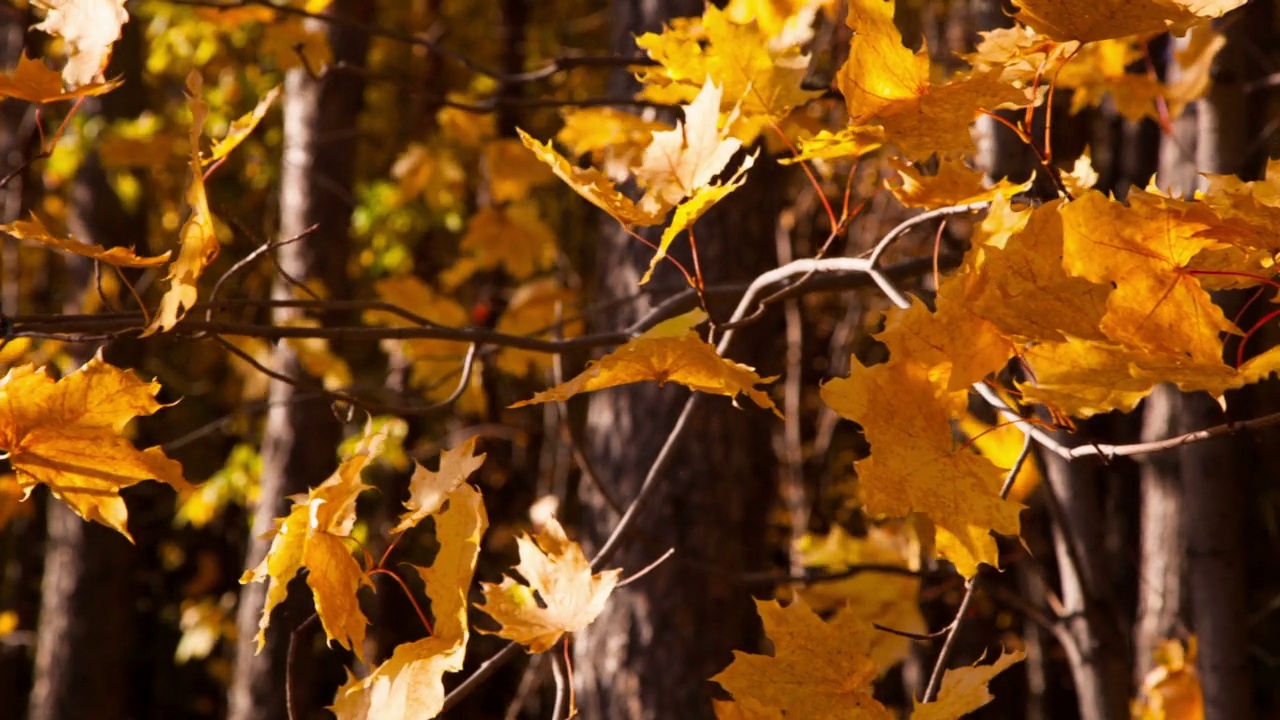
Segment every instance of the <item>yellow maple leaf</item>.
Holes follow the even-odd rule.
[[[1087,107],[1099,106],[1106,95],[1110,95],[1114,108],[1125,118],[1136,121],[1146,117],[1157,117],[1157,100],[1165,95],[1165,87],[1157,78],[1144,72],[1128,73],[1130,66],[1144,57],[1145,44],[1132,37],[1121,40],[1106,40],[1085,44],[1076,51],[1069,62],[1054,73],[1054,84],[1058,89],[1072,89],[1070,111],[1074,114]]]
[[[725,167],[742,146],[742,142],[727,135],[719,126],[722,89],[708,80],[692,103],[684,106],[684,120],[671,130],[655,132],[635,172],[636,180],[648,190],[638,206],[653,211],[676,205],[710,183]]]
[[[475,454],[476,437],[472,437],[457,447],[441,452],[438,471],[431,471],[415,463],[415,469],[410,481],[410,498],[404,502],[406,509],[392,533],[401,533],[415,526],[424,518],[437,513],[451,492],[468,479],[484,463],[485,453]]]
[[[998,550],[991,532],[1017,536],[1021,505],[998,497],[1005,474],[989,460],[974,454],[954,441],[950,421],[965,410],[967,392],[941,392],[924,364],[895,356],[890,362],[866,368],[853,356],[850,376],[829,381],[820,389],[823,400],[840,415],[861,424],[872,451],[871,456],[856,463],[861,494],[867,513],[903,518],[913,511],[926,514],[936,527],[936,552],[951,561],[962,575],[972,578],[981,562],[998,567]]]
[[[982,707],[994,699],[987,687],[992,678],[1009,667],[1025,659],[1025,652],[1016,651],[1003,654],[991,665],[978,665],[948,670],[944,674],[937,699],[929,703],[915,702],[911,720],[957,720]]]
[[[1001,369],[1013,354],[1013,345],[994,324],[974,312],[964,296],[966,277],[954,276],[947,279],[939,290],[935,311],[930,312],[924,304],[914,297],[908,309],[892,308],[886,316],[885,330],[875,336],[887,345],[894,358],[907,358],[929,369],[929,378],[947,391],[959,391]]]
[[[928,630],[919,606],[920,578],[907,575],[866,572],[839,579],[810,584],[798,589],[798,593],[815,612],[852,613],[865,622],[913,633],[924,633]],[[900,523],[872,526],[864,537],[851,536],[839,526],[834,526],[826,536],[806,534],[795,542],[797,557],[806,568],[813,567],[836,573],[864,564],[893,565],[908,569],[919,569],[920,545],[909,525]],[[881,632],[872,635],[868,656],[875,664],[881,675],[909,656],[912,641],[899,635]]]
[[[642,208],[617,190],[612,180],[598,170],[577,168],[547,144],[541,143],[520,129],[519,134],[525,146],[552,169],[553,173],[584,198],[608,214],[624,226],[648,226],[660,223],[670,210],[670,206]]]
[[[502,266],[516,280],[525,280],[554,262],[556,250],[555,232],[540,219],[537,206],[530,202],[520,202],[502,207],[490,206],[480,210],[468,220],[467,230],[460,242],[460,249],[475,256],[475,270],[493,269]]]
[[[127,537],[127,508],[118,491],[148,479],[161,481],[182,492],[190,490],[179,463],[168,458],[158,446],[139,451],[120,433],[135,416],[152,414],[163,406],[154,399],[160,388],[158,383],[141,381],[131,372],[107,364],[99,355],[71,374],[57,381],[30,365],[13,368],[0,381],[0,449],[6,453],[19,485],[28,496],[39,482],[82,517],[112,527]]]
[[[991,201],[998,196],[1006,199],[1028,190],[1034,182],[1034,177],[1023,183],[1014,183],[1003,179],[991,186],[986,183],[984,174],[968,167],[960,156],[946,156],[939,161],[936,172],[927,176],[920,171],[919,167],[899,160],[894,162],[899,174],[899,184],[889,188],[901,203],[909,207],[929,208]]]
[[[1193,635],[1185,645],[1180,640],[1165,640],[1153,653],[1157,665],[1144,678],[1137,699],[1132,703],[1131,716],[1135,720],[1203,720],[1205,713],[1203,692],[1196,668],[1197,642]]]
[[[606,174],[617,182],[622,182],[630,176],[632,166],[636,163],[651,140],[653,131],[671,131],[670,124],[646,119],[612,108],[569,108],[562,112],[565,124],[555,137],[574,156],[590,155],[593,164],[603,168]]]
[[[208,112],[208,107],[201,97],[202,79],[199,71],[193,70],[187,77],[188,98],[192,112],[192,124],[189,131],[189,165],[191,176],[185,197],[191,213],[179,231],[179,257],[171,263],[168,276],[169,288],[162,297],[159,311],[141,337],[170,330],[197,300],[199,278],[221,251],[206,193],[199,147],[199,142]]]
[[[336,641],[360,657],[368,620],[359,607],[357,592],[362,585],[372,587],[372,583],[353,556],[349,541],[356,519],[355,501],[359,494],[370,487],[360,480],[361,473],[379,453],[388,433],[385,427],[378,429],[370,422],[354,452],[341,463],[332,476],[303,496],[295,496],[288,515],[276,520],[276,528],[269,551],[258,566],[245,572],[240,579],[241,584],[268,581],[267,597],[259,623],[258,652],[263,648],[272,610],[286,598],[288,584],[299,571],[305,568],[309,571],[306,580],[313,593],[317,613],[329,641]]]
[[[553,516],[533,538],[523,534],[517,538],[521,562],[514,568],[528,584],[518,582],[509,575],[499,584],[481,583],[485,602],[476,606],[502,624],[498,631],[481,631],[519,642],[535,654],[548,650],[565,634],[581,630],[597,617],[618,581],[621,570],[606,570],[593,575],[589,564],[580,546],[568,539],[558,521]]]
[[[1201,363],[1220,363],[1222,352],[1221,332],[1239,332],[1187,267],[1195,255],[1219,244],[1202,233],[1210,228],[1214,217],[1203,206],[1136,191],[1129,194],[1127,207],[1094,191],[1061,206],[1063,229],[1063,266],[1069,274],[1097,283],[1111,283],[1114,288],[1107,297],[1107,309],[1099,328],[1115,342],[1161,354],[1180,355]]]
[[[1014,210],[1004,198],[997,197],[980,226],[959,281],[965,283],[962,304],[1007,335],[1022,340],[1062,340],[1069,336],[1080,339],[1101,341],[1107,339],[1098,327],[1105,312],[1110,287],[1067,274],[1062,265],[1063,235],[1060,201],[1055,200],[1032,209]]]
[[[868,656],[875,631],[871,625],[850,613],[840,614],[830,623],[825,622],[802,601],[798,598],[785,608],[775,601],[755,601],[766,632],[774,647],[774,656],[755,655],[734,650],[734,660],[727,668],[711,678],[741,702],[753,701],[757,707],[776,709],[787,718],[797,720],[819,720],[825,718],[847,718],[855,720],[888,720],[895,716],[871,695],[878,669]]]
[[[280,95],[282,86],[277,85],[267,92],[257,104],[254,109],[230,123],[226,136],[213,142],[209,156],[203,160],[203,164],[208,166],[224,158],[247,138],[251,134]]]
[[[732,176],[724,182],[698,188],[690,198],[677,207],[669,225],[664,231],[656,251],[646,272],[639,282],[642,286],[649,281],[659,262],[665,257],[671,245],[681,232],[691,230],[696,221],[712,207],[744,183],[746,171],[754,164],[755,155],[747,156]]]
[[[717,107],[724,110],[736,109],[738,114],[731,133],[744,143],[752,142],[769,122],[781,120],[792,109],[819,95],[800,86],[809,66],[809,56],[798,49],[805,39],[797,34],[787,37],[769,34],[752,18],[731,18],[728,12],[709,5],[701,18],[684,18],[672,23],[661,33],[646,33],[637,38],[637,45],[658,64],[639,69],[637,76],[643,85],[641,98],[668,104],[689,102],[697,97],[708,82],[721,88],[730,107]]]
[[[122,27],[129,17],[125,8],[126,0],[34,0],[34,5],[46,13],[44,19],[33,27],[64,40],[69,57],[62,74],[65,85],[74,88],[99,81],[110,57],[111,47],[120,36]]]
[[[569,339],[583,333],[584,325],[578,312],[579,295],[571,289],[562,286],[553,278],[539,278],[524,284],[513,292],[509,303],[499,318],[495,329],[499,332],[512,335],[550,339],[556,336]],[[498,369],[515,376],[533,375],[551,368],[552,358],[550,354],[504,347],[494,362]],[[563,324],[557,333],[556,322]],[[561,310],[558,317],[557,306]]]
[[[887,142],[897,145],[904,155],[913,159],[926,157],[936,152],[965,152],[972,144],[968,128],[981,111],[1027,104],[1029,100],[1022,90],[1002,80],[1000,69],[961,75],[942,85],[934,86],[930,80],[930,65],[927,47],[914,54],[902,44],[901,34],[893,23],[895,3],[882,0],[850,0],[847,23],[854,32],[848,59],[837,75],[837,84],[845,98],[852,125],[864,125],[877,117],[883,125]]]
[[[1002,79],[1028,89],[1039,79],[1056,77],[1069,58],[1073,58],[1081,44],[1075,41],[1059,42],[1042,35],[1031,28],[1021,25],[979,32],[981,38],[974,52],[960,56],[977,71],[984,72],[996,69],[1000,70]]]
[[[1270,159],[1267,164],[1263,180],[1246,182],[1234,175],[1206,174],[1208,188],[1197,197],[1213,210],[1218,220],[1204,233],[1246,250],[1266,250],[1268,256],[1280,249],[1280,236],[1275,231],[1275,227],[1280,226],[1280,159]],[[1212,278],[1201,278],[1206,281]]]
[[[476,489],[464,483],[449,491],[443,498],[444,509],[433,511],[436,536],[440,548],[430,568],[414,567],[425,586],[434,620],[433,634],[429,637],[397,646],[390,657],[362,680],[352,678],[338,690],[332,710],[340,720],[378,720],[382,718],[435,718],[442,709],[445,697],[443,674],[462,670],[468,636],[467,597],[480,547],[480,540],[488,524],[482,497]]]
[[[591,363],[581,374],[532,398],[508,406],[513,408],[540,403],[564,401],[578,394],[642,381],[675,382],[696,391],[723,395],[733,398],[744,393],[759,406],[782,416],[766,392],[755,388],[756,384],[772,382],[776,377],[761,378],[750,367],[727,360],[718,354],[714,346],[702,340],[692,328],[706,319],[705,311],[695,310],[667,321],[623,345],[611,353]]]
[[[553,175],[545,164],[529,154],[515,139],[498,139],[485,143],[483,151],[483,168],[488,181],[491,200],[496,204],[526,199],[533,188],[553,181]]]
[[[77,98],[101,95],[117,88],[123,82],[119,80],[109,82],[92,82],[78,87],[74,90],[64,92],[62,79],[59,74],[48,68],[41,62],[27,56],[24,50],[14,71],[10,73],[0,74],[0,98],[14,98],[37,104],[48,103]]]
[[[835,159],[851,157],[859,157],[880,148],[884,142],[884,131],[878,126],[849,126],[835,133],[825,129],[808,138],[802,138],[799,143],[799,152],[796,156],[779,160],[782,165],[817,159]]]
[[[116,247],[108,249],[101,246],[76,240],[70,237],[64,238],[53,235],[33,212],[29,221],[18,221],[0,226],[0,230],[19,239],[110,264],[119,267],[150,267],[162,265],[168,260],[170,253],[157,256],[145,257],[136,255],[132,248]]]
[[[1122,2],[1093,4],[1083,13],[1077,0],[1013,0],[1019,11],[1015,16],[1018,21],[1056,40],[1074,40],[1085,42],[1170,31],[1180,32],[1190,26],[1221,15],[1244,4],[1247,0],[1126,0]]]

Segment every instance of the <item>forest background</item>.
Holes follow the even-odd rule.
[[[1280,488],[1276,487],[1275,264],[1280,208],[1277,17],[1272,1],[735,0],[710,6],[688,1],[35,0],[0,6],[0,370],[0,565],[0,709],[31,720],[150,718],[456,717],[723,718],[1253,718],[1280,712]]]

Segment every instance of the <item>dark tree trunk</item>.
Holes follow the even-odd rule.
[[[284,107],[284,144],[281,179],[281,238],[293,237],[315,224],[319,229],[305,240],[280,247],[276,255],[283,273],[298,281],[320,280],[334,297],[341,296],[344,285],[357,143],[357,119],[362,106],[363,82],[358,74],[329,72],[317,78],[306,69],[293,69],[286,76]],[[289,383],[273,380],[269,395],[270,406],[264,440],[260,496],[250,535],[245,567],[256,567],[270,545],[259,537],[273,528],[273,519],[287,513],[289,496],[325,479],[334,469],[341,427],[325,398],[300,398],[304,391]],[[229,691],[230,720],[280,720],[286,717],[286,684],[313,691],[308,663],[300,662],[292,678],[286,676],[286,656],[292,632],[310,613],[309,602],[284,604],[266,636],[266,645],[258,655],[255,639],[266,593],[266,583],[253,583],[242,587],[237,617],[238,637],[234,675]],[[348,23],[308,21],[328,34],[335,61],[363,67],[368,45],[368,34]],[[336,0],[327,12],[357,22],[366,20],[373,6],[364,0]],[[282,342],[273,355],[274,368],[292,378],[306,377],[295,354]],[[313,692],[294,698],[296,717],[316,717],[321,700]],[[291,300],[296,288],[286,277],[277,276],[272,296]],[[310,633],[300,639],[300,661],[308,656],[314,637]],[[276,310],[276,323],[294,317],[287,310]],[[296,595],[306,594],[300,586],[294,588]]]
[[[635,571],[651,562],[668,547],[676,547],[675,557],[637,582],[615,592],[603,614],[575,639],[577,696],[583,717],[629,719],[711,717],[712,684],[706,680],[731,662],[731,649],[753,649],[760,630],[747,588],[732,582],[733,574],[765,565],[765,517],[774,483],[768,421],[757,408],[734,409],[720,397],[701,402],[662,481],[662,489],[640,521],[641,528],[610,565]],[[688,395],[681,389],[644,384],[594,394],[589,404],[585,442],[596,473],[623,502],[634,496]],[[698,243],[709,282],[746,279],[773,264],[776,213],[783,199],[770,176],[778,173],[766,159],[753,170],[747,183],[697,227]],[[606,302],[632,294],[652,252],[613,226],[608,227],[598,258],[598,300]],[[646,2],[619,0],[613,3],[614,47],[619,54],[634,54],[633,34],[659,29],[661,22],[673,16],[701,14],[701,2]],[[584,540],[597,549],[618,519],[598,493],[585,483],[582,488]],[[624,307],[603,322],[609,327],[621,327],[659,301],[663,292]],[[663,267],[652,280],[667,293],[680,289],[683,282],[671,267]],[[733,358],[755,364],[750,331],[728,352]],[[629,78],[620,77],[614,90],[630,89]]]
[[[136,715],[131,696],[136,594],[134,571],[137,550],[117,531],[82,519],[61,502],[50,498],[47,505],[45,559],[34,667],[34,683],[29,700],[28,717],[32,720],[122,719]],[[96,154],[86,156],[73,181],[68,216],[69,233],[80,240],[105,246],[139,244],[146,235],[146,214],[126,211],[110,185]],[[118,119],[137,116],[146,106],[137,81],[109,96],[86,100],[80,112]],[[125,25],[109,73],[138,79],[142,62],[140,30],[132,23]],[[72,294],[94,287],[94,263],[80,258],[67,259]],[[123,367],[135,363],[137,348],[126,343],[109,346],[106,360]],[[77,363],[88,362],[97,348],[81,345],[70,350]],[[63,298],[64,312],[81,312],[79,295]]]

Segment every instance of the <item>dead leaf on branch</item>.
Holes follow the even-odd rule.
[[[61,73],[66,87],[76,88],[99,81],[110,57],[111,47],[120,37],[122,28],[130,17],[125,9],[126,0],[34,0],[33,5],[46,12],[44,19],[34,27],[56,37],[61,37],[66,44],[69,58]]]
[[[272,610],[285,599],[289,582],[302,569],[308,569],[306,580],[313,593],[317,613],[328,640],[337,642],[360,657],[368,621],[359,606],[357,592],[361,586],[373,586],[368,576],[353,556],[349,541],[356,518],[355,499],[369,487],[360,480],[362,472],[379,453],[388,433],[386,427],[376,431],[370,422],[354,453],[341,463],[331,477],[302,496],[295,496],[289,514],[277,519],[270,549],[259,565],[243,574],[240,583],[269,582],[257,638],[258,652],[263,648]]]
[[[508,406],[514,408],[539,403],[564,401],[578,394],[642,381],[672,382],[684,385],[695,391],[724,395],[734,399],[740,394],[745,394],[761,407],[771,410],[781,418],[781,414],[766,392],[755,388],[758,384],[772,382],[776,377],[760,378],[751,367],[730,361],[720,356],[714,346],[702,340],[693,328],[707,319],[704,311],[696,310],[662,323],[598,360],[591,362],[581,374],[551,389],[538,393],[532,398]]]
[[[29,221],[18,221],[0,226],[0,230],[22,240],[65,252],[89,258],[119,267],[152,267],[163,265],[170,256],[169,251],[159,256],[145,257],[136,255],[133,249],[121,247],[105,248],[101,246],[76,240],[70,237],[64,238],[55,235],[48,230],[33,212]]]
[[[20,486],[27,495],[41,482],[83,518],[107,525],[127,536],[127,508],[118,491],[151,478],[170,485],[182,493],[190,490],[179,463],[167,457],[158,446],[139,451],[122,434],[127,424],[136,416],[153,414],[163,406],[154,399],[161,386],[155,382],[144,382],[131,372],[107,364],[99,355],[71,374],[57,381],[30,365],[13,368],[0,381],[0,450],[6,452]]]
[[[774,646],[774,654],[770,656],[734,651],[734,661],[711,679],[733,695],[735,702],[752,705],[757,713],[764,709],[777,710],[789,720],[821,720],[838,718],[852,720],[889,720],[895,716],[873,697],[873,684],[878,674],[876,665],[869,657],[873,635],[877,632],[871,624],[850,613],[838,614],[832,622],[825,622],[799,598],[784,608],[776,601],[755,601],[766,633]]]
[[[569,540],[558,521],[551,518],[542,531],[531,537],[524,535],[517,537],[521,562],[514,568],[528,583],[521,583],[507,575],[500,584],[481,583],[485,602],[476,606],[501,623],[498,631],[482,631],[524,644],[531,653],[546,652],[565,634],[583,629],[598,616],[619,579],[622,570],[606,570],[594,575],[580,545]]]
[[[37,104],[41,104],[105,94],[120,86],[122,81],[88,83],[70,91],[64,91],[62,77],[38,60],[29,57],[24,53],[19,59],[17,66],[11,73],[0,74],[0,98],[14,98]]]

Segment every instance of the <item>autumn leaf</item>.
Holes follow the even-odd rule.
[[[755,156],[746,156],[732,177],[722,183],[705,186],[695,191],[692,197],[677,207],[669,225],[664,231],[659,243],[657,251],[651,259],[649,267],[638,283],[642,285],[649,281],[658,264],[666,255],[671,245],[681,232],[691,229],[701,216],[725,197],[746,182],[745,174],[753,165]]]
[[[872,696],[877,667],[868,656],[875,631],[870,624],[851,613],[838,614],[830,623],[825,622],[798,598],[785,608],[775,601],[756,600],[756,606],[774,648],[774,656],[756,655],[734,650],[734,660],[726,669],[711,678],[741,702],[752,701],[759,707],[777,709],[789,720],[849,719],[854,720],[889,720],[895,716]]]
[[[987,687],[992,678],[1011,666],[1025,659],[1025,652],[1015,651],[1003,654],[990,665],[978,665],[948,670],[944,673],[937,700],[927,703],[915,702],[911,720],[957,720],[982,707],[994,699]]]
[[[282,86],[277,85],[267,92],[258,103],[253,110],[237,119],[231,123],[225,136],[213,143],[209,156],[202,161],[205,166],[211,165],[227,156],[251,134],[280,95]]]
[[[1196,667],[1197,641],[1193,635],[1186,644],[1176,639],[1163,641],[1154,652],[1155,665],[1143,679],[1139,692],[1139,697],[1132,703],[1132,717],[1136,720],[1203,720],[1205,713],[1203,692]]]
[[[1063,230],[1063,266],[1069,274],[1097,283],[1110,283],[1114,288],[1107,297],[1106,311],[1098,327],[1113,341],[1153,353],[1184,356],[1196,362],[1218,363],[1222,355],[1222,332],[1239,333],[1187,267],[1197,254],[1218,244],[1205,234],[1213,219],[1203,206],[1135,191],[1129,194],[1127,207],[1094,191],[1061,206]]]
[[[122,27],[129,17],[125,8],[126,0],[34,0],[33,5],[46,12],[44,19],[33,27],[64,40],[69,57],[61,75],[67,87],[76,88],[99,81],[110,57],[111,47],[120,36]]]
[[[637,180],[647,191],[639,206],[652,211],[676,205],[710,183],[724,168],[742,146],[741,141],[730,137],[719,128],[720,106],[722,90],[708,80],[694,101],[684,107],[684,120],[671,130],[655,132],[635,172]]]
[[[1026,439],[1026,431],[1017,423],[1002,419],[998,425],[991,425],[978,418],[971,413],[967,413],[958,420],[958,427],[970,440],[970,447],[998,467],[1008,470],[1012,468],[1022,454]],[[1014,502],[1023,502],[1042,480],[1039,467],[1033,455],[1023,463],[1007,497]]]
[[[991,532],[1017,536],[1021,506],[998,496],[1005,474],[989,460],[973,454],[953,439],[950,421],[966,410],[966,391],[942,392],[922,363],[896,356],[890,362],[866,368],[853,356],[850,377],[831,380],[820,389],[823,400],[840,415],[861,424],[871,448],[871,456],[856,463],[862,499],[868,513],[902,518],[913,512],[927,514],[936,527],[936,546],[938,553],[952,562],[963,576],[973,577],[980,562],[998,567],[999,553]]]
[[[24,502],[26,493],[18,481],[15,473],[0,473],[0,530],[6,528],[14,519],[32,515],[34,510],[34,504],[28,504]]]
[[[613,352],[590,364],[581,374],[551,389],[538,393],[532,398],[508,406],[514,408],[539,403],[564,401],[578,394],[642,381],[675,382],[696,391],[723,395],[733,398],[744,393],[759,406],[780,413],[766,392],[755,388],[757,384],[772,382],[776,378],[761,378],[750,367],[724,359],[716,351],[714,346],[702,340],[693,328],[707,318],[704,312],[696,310],[667,321],[623,345]]]
[[[64,91],[62,77],[39,61],[28,57],[24,52],[19,58],[17,66],[13,72],[0,75],[0,98],[14,98],[37,104],[42,104],[77,98],[101,95],[118,88],[122,81],[102,82],[90,82],[70,91]]]
[[[671,131],[670,124],[642,118],[613,108],[571,108],[563,111],[564,125],[556,136],[556,140],[567,148],[573,156],[589,155],[594,165],[604,168],[605,174],[617,182],[622,182],[630,176],[632,166],[637,163],[651,140],[653,131]]]
[[[498,631],[480,630],[524,644],[532,654],[547,651],[565,634],[583,629],[597,617],[618,581],[621,570],[606,570],[593,575],[590,566],[580,546],[568,539],[558,521],[552,517],[540,532],[533,536],[521,535],[517,539],[521,561],[514,569],[528,584],[520,583],[510,576],[504,577],[501,584],[481,583],[485,602],[476,606],[501,623]]]
[[[519,202],[502,207],[490,206],[479,210],[469,220],[467,230],[460,243],[460,249],[475,257],[475,270],[503,268],[516,280],[526,280],[555,261],[556,239],[554,233],[539,216],[537,206],[530,202]]]
[[[973,145],[967,128],[982,111],[1022,105],[1029,101],[1024,92],[1001,79],[1001,70],[961,74],[945,84],[934,86],[930,79],[930,66],[927,47],[914,54],[903,45],[901,35],[893,21],[895,2],[882,0],[850,0],[847,23],[854,32],[848,59],[837,75],[837,84],[845,98],[851,125],[858,126],[879,118],[884,128],[887,143],[896,144],[906,157],[914,159],[927,157],[936,152],[964,152]]]
[[[498,139],[485,143],[483,151],[483,169],[488,180],[491,199],[494,203],[502,203],[526,199],[533,188],[553,182],[553,174],[544,163],[533,157],[514,139]]]
[[[264,647],[272,609],[286,598],[288,582],[302,569],[308,569],[306,580],[313,593],[317,612],[328,641],[335,641],[362,658],[364,638],[368,621],[359,606],[357,592],[362,585],[372,587],[372,583],[353,556],[350,538],[356,519],[355,500],[368,487],[360,480],[361,473],[379,453],[388,433],[385,428],[378,430],[370,423],[355,451],[341,463],[331,477],[302,496],[296,496],[287,516],[278,518],[269,551],[258,566],[243,573],[240,583],[268,582],[267,597],[260,620],[257,638],[258,652]]]
[[[884,142],[884,131],[878,126],[851,126],[834,133],[828,130],[822,130],[812,137],[801,139],[799,143],[799,153],[793,157],[780,159],[780,164],[789,164],[817,159],[837,159],[849,157],[859,157],[880,148]]]
[[[1003,179],[988,187],[983,174],[966,166],[961,156],[946,156],[938,162],[936,171],[929,175],[924,175],[917,166],[900,161],[894,162],[899,174],[899,184],[890,187],[892,193],[907,207],[930,208],[992,201],[997,195],[1008,199],[1028,190],[1034,182],[1034,176],[1023,183],[1014,183]]]
[[[1020,22],[1056,40],[1076,40],[1085,42],[1170,31],[1179,32],[1195,24],[1224,14],[1244,4],[1247,0],[1125,0],[1121,2],[1091,4],[1088,12],[1081,12],[1079,4],[1074,0],[1013,0],[1019,11],[1014,17]]]
[[[797,589],[799,595],[816,613],[851,613],[863,621],[912,633],[924,634],[927,629],[919,604],[921,581],[918,576],[868,572],[806,585]],[[896,566],[908,570],[919,570],[920,544],[910,526],[903,522],[870,527],[864,537],[853,537],[836,524],[825,536],[806,534],[795,541],[795,555],[805,568],[818,568],[828,573],[836,574],[866,564]],[[882,675],[907,657],[911,649],[911,641],[899,635],[881,632],[872,634],[868,655]]]
[[[352,678],[338,690],[332,710],[340,720],[380,720],[384,718],[434,718],[442,711],[445,696],[443,674],[462,670],[468,637],[467,598],[480,548],[480,540],[489,523],[479,491],[462,482],[442,497],[443,511],[438,504],[432,512],[439,549],[430,568],[413,567],[425,586],[434,619],[433,633],[427,638],[398,645],[390,657],[362,680]]]
[[[76,240],[72,238],[62,238],[51,233],[33,212],[29,221],[18,221],[0,226],[0,230],[18,239],[99,261],[118,267],[152,267],[162,265],[168,260],[170,253],[149,257],[137,256],[132,248],[115,247],[110,249],[97,245]]]
[[[648,226],[660,223],[670,210],[670,207],[639,207],[629,198],[617,190],[612,180],[596,169],[583,169],[575,167],[548,144],[542,144],[520,129],[519,134],[525,146],[552,169],[553,173],[584,198],[608,214],[624,226]]]
[[[417,525],[423,519],[438,512],[450,493],[469,478],[484,463],[485,453],[475,455],[476,438],[472,437],[457,447],[440,453],[439,470],[431,471],[420,465],[416,466],[410,481],[410,498],[405,501],[406,512],[402,514],[399,523],[390,531],[394,534],[401,533]]]
[[[809,66],[809,56],[798,49],[805,39],[795,35],[788,37],[770,36],[759,24],[739,13],[737,20],[714,6],[708,6],[700,19],[676,19],[661,33],[646,33],[637,38],[637,44],[656,64],[638,69],[637,77],[642,84],[641,98],[666,104],[686,103],[696,98],[708,82],[723,90],[722,98],[729,106],[718,105],[716,110],[736,110],[736,120],[729,129],[738,140],[749,144],[769,122],[778,122],[792,109],[818,96],[817,92],[803,89],[802,84]]]
[[[168,458],[158,446],[139,451],[121,433],[135,416],[153,414],[163,406],[154,399],[161,385],[140,380],[131,372],[106,364],[100,354],[73,373],[57,381],[30,365],[13,368],[0,381],[0,450],[4,451],[21,487],[27,495],[41,482],[81,517],[101,523],[132,539],[127,530],[127,509],[119,490],[151,478],[163,482],[182,492],[190,490],[180,464]]]
[[[207,105],[201,97],[202,79],[198,71],[193,70],[187,77],[188,98],[192,112],[192,124],[189,131],[189,165],[191,176],[185,198],[190,212],[179,233],[179,257],[171,264],[167,279],[171,285],[162,297],[159,311],[141,336],[145,337],[172,329],[196,301],[198,294],[197,281],[221,251],[205,189],[199,143],[208,111]]]

